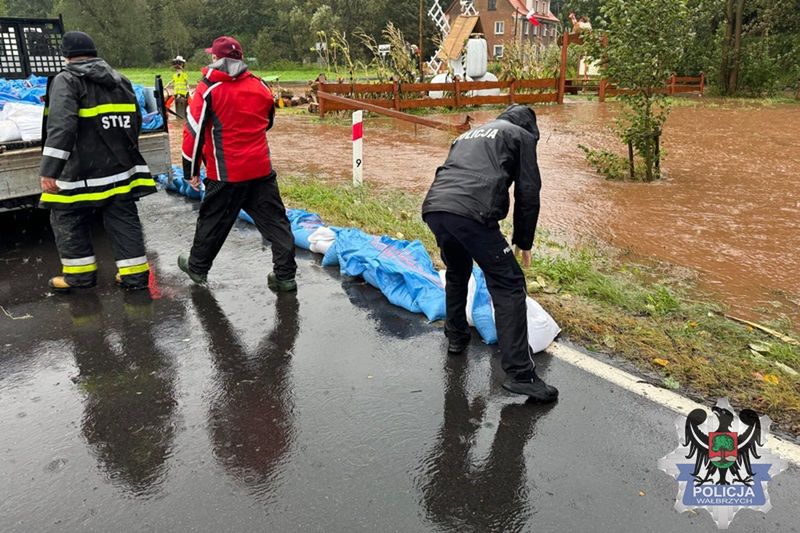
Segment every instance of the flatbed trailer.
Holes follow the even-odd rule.
[[[60,54],[60,40],[63,33],[63,23],[60,19],[0,18],[0,38],[5,42],[15,42],[17,46],[7,46],[0,48],[0,77],[26,79],[32,74],[40,76],[54,76],[64,67]],[[22,142],[0,144],[0,211],[35,206],[41,193],[39,170],[41,155],[41,141]],[[163,127],[159,130],[144,132],[139,137],[139,148],[153,175],[168,174],[171,164],[170,145],[167,125],[168,121],[161,78],[157,76],[153,87],[157,109],[163,119]]]

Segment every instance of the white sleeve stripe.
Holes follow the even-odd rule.
[[[147,263],[147,256],[142,256],[140,257],[116,261],[116,265],[121,268],[124,267],[136,266]]]
[[[57,180],[56,185],[63,190],[72,190],[90,187],[95,187],[108,185],[126,180],[131,178],[136,174],[150,174],[150,168],[146,165],[137,165],[127,171],[107,177],[93,178],[72,182]]]
[[[190,127],[190,131],[191,131],[196,135],[198,131],[199,127],[199,125],[190,112],[186,113],[187,121],[188,126]]]
[[[82,266],[94,264],[96,263],[96,256],[88,256],[88,257],[73,259],[69,259],[61,258],[62,266]]]
[[[53,157],[64,160],[68,160],[71,154],[70,152],[50,147],[44,147],[42,152],[43,156]]]

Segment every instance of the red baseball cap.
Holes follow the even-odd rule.
[[[242,59],[243,55],[242,48],[239,42],[231,36],[221,36],[214,40],[211,47],[204,50],[208,53],[220,58],[226,57],[234,59]]]

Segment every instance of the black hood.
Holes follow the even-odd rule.
[[[528,106],[517,104],[513,104],[504,110],[497,118],[499,120],[504,120],[521,127],[532,134],[539,140],[539,131],[537,125],[535,112]]]
[[[92,58],[76,62],[68,63],[64,69],[79,77],[83,77],[94,82],[107,87],[113,87],[119,85],[122,81],[121,75],[112,69],[103,59],[97,58]]]

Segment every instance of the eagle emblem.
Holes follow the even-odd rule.
[[[736,513],[744,507],[767,512],[771,507],[766,485],[770,479],[787,468],[787,462],[776,455],[771,454],[765,446],[771,422],[766,415],[759,416],[754,410],[744,409],[737,415],[726,399],[720,399],[712,409],[712,417],[703,409],[695,409],[685,417],[679,417],[676,423],[679,445],[672,453],[659,460],[659,468],[679,481],[679,491],[675,507],[679,512],[701,508],[708,510],[719,529],[727,529]]]

